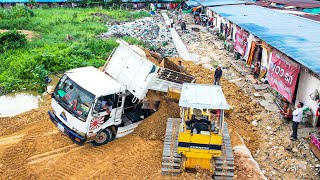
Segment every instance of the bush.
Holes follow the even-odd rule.
[[[43,4],[41,8],[44,9],[49,9],[49,8],[48,4],[44,4],[44,6]]]
[[[0,19],[11,19],[24,17],[28,18],[36,16],[35,15],[35,13],[29,8],[25,6],[15,6],[9,9],[0,9]]]
[[[96,36],[108,30],[100,21],[100,17],[96,15],[94,20],[86,21],[86,19],[91,18],[94,13],[106,14],[109,18],[105,21],[128,21],[131,16],[144,16],[145,14],[141,13],[126,11],[111,11],[102,9],[84,8],[86,9],[74,8],[70,9],[64,8],[52,8],[50,9],[33,9],[37,16],[30,18],[29,17],[9,18],[0,19],[0,29],[23,29],[33,31],[38,35],[31,41],[27,41],[21,37],[12,36],[6,37],[5,48],[4,53],[0,52],[0,93],[6,93],[24,88],[28,90],[43,90],[44,83],[43,79],[44,75],[53,72],[62,72],[74,68],[88,66],[100,67],[105,64],[107,58],[114,48],[118,46],[115,38],[104,40],[100,39],[96,39]],[[143,46],[147,46],[142,41],[129,37],[123,37],[127,42]],[[13,11],[10,9],[0,9],[0,16],[7,16]],[[69,41],[64,41],[68,34],[74,38]],[[4,46],[0,42],[0,47]],[[18,31],[13,34],[17,35]]]
[[[26,35],[19,32],[15,30],[11,31],[10,31],[0,34],[0,52],[4,52],[11,49],[17,49],[25,46],[27,43]]]
[[[29,8],[25,6],[13,6],[15,7],[11,8],[11,12],[12,16],[11,18],[26,17],[34,17],[35,15],[33,11]]]

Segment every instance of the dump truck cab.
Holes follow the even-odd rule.
[[[72,140],[78,144],[82,144],[97,134],[99,130],[104,129],[104,127],[116,126],[121,123],[121,117],[123,109],[125,97],[121,95],[126,93],[126,88],[110,77],[105,75],[104,73],[93,67],[86,67],[70,70],[65,73],[58,83],[52,95],[52,111],[49,111],[50,117],[60,130],[69,136]],[[107,119],[107,113],[102,106],[102,101],[109,99],[113,102],[111,113],[109,114]]]
[[[177,151],[185,157],[184,166],[186,168],[199,168],[211,170],[213,169],[212,160],[215,157],[220,157],[221,155],[222,138],[224,119],[224,110],[230,109],[227,103],[221,88],[221,86],[211,85],[185,83],[182,88],[181,95],[179,102],[179,106],[181,107],[181,120],[178,141],[178,146]]]

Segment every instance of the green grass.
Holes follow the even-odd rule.
[[[116,39],[101,40],[96,38],[97,35],[107,31],[107,27],[104,24],[109,21],[126,21],[148,16],[147,12],[139,12],[116,10],[113,11],[93,8],[82,9],[78,8],[66,9],[68,8],[56,8],[52,9],[37,9],[33,10],[34,16],[22,16],[16,17],[9,15],[14,13],[3,12],[4,10],[0,8],[0,29],[16,30],[29,30],[35,33],[35,38],[30,41],[22,48],[18,49],[8,50],[0,55],[0,94],[4,94],[16,90],[20,90],[24,88],[31,90],[44,90],[43,77],[51,72],[63,71],[77,67],[88,66],[93,66],[98,67],[103,65],[113,48],[117,47]],[[128,42],[138,44],[144,46],[143,42],[137,40],[133,38],[125,37]],[[72,40],[65,40],[68,34]],[[91,14],[98,14],[101,16],[95,16]]]

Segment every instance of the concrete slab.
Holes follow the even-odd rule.
[[[268,93],[264,93],[263,96],[266,100],[270,103],[274,102],[275,98],[272,94]]]
[[[257,90],[264,90],[268,88],[270,86],[267,84],[253,84],[254,89]]]
[[[270,102],[266,100],[261,100],[263,101],[259,101],[260,105],[264,107],[265,109],[269,111],[275,112],[280,109],[278,107],[278,105],[277,107],[274,103],[270,103]]]

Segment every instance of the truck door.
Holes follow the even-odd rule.
[[[116,40],[120,44],[110,59],[105,71],[108,74],[112,77],[117,81],[123,85],[126,85],[127,90],[131,92],[133,95],[139,99],[143,99],[147,93],[148,87],[156,77],[157,73],[159,67],[154,64],[146,59],[144,52],[140,53],[132,46],[121,40]]]
[[[99,97],[96,102],[95,109],[95,113],[94,111],[95,116],[99,117],[103,116],[106,118],[103,120],[108,121],[106,120],[110,121],[110,120],[114,121],[114,124],[117,125],[121,123],[121,117],[123,109],[124,99],[126,97],[121,96],[121,93],[116,93],[118,94],[112,94],[104,96]],[[108,101],[111,101],[112,105],[111,108],[111,112],[109,115],[103,107]]]

